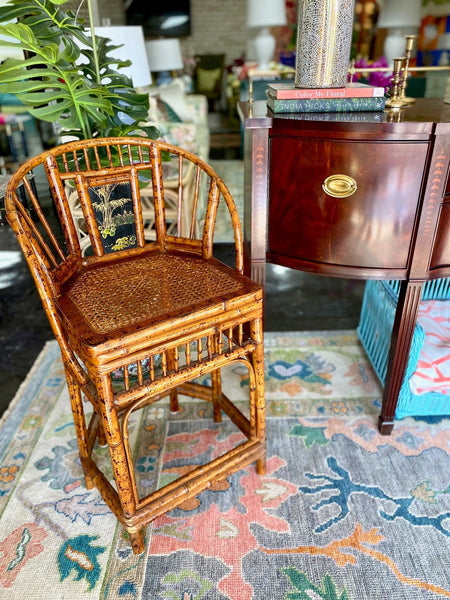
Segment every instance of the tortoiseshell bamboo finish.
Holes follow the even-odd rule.
[[[242,235],[237,210],[225,185],[212,168],[195,156],[175,146],[143,138],[112,138],[72,142],[49,150],[25,163],[12,177],[5,198],[7,218],[26,257],[55,336],[61,349],[87,488],[96,487],[130,536],[134,553],[144,552],[142,529],[155,518],[179,506],[220,480],[256,460],[258,473],[265,472],[264,379],[261,287],[243,275]],[[178,411],[178,392],[213,403],[215,420],[220,422],[222,410],[247,438],[240,445],[145,497],[140,496],[133,466],[132,450],[128,436],[128,421],[133,412],[170,395],[170,410]],[[115,229],[120,210],[109,216],[108,227],[98,222],[98,206],[92,202],[92,190],[123,183],[131,192],[132,212],[125,216],[134,227],[134,235],[118,240],[116,251],[105,253],[104,241]],[[249,415],[243,414],[221,390],[220,368],[238,361],[248,367],[250,386]],[[235,270],[213,258],[213,234],[219,200],[226,202],[234,231],[236,255]],[[45,169],[62,232],[54,231],[28,178],[41,167]],[[84,220],[84,235],[89,235],[90,257],[81,252],[78,220],[75,224],[67,196],[76,189]],[[114,482],[109,480],[92,457],[96,443],[109,446]],[[149,242],[141,202],[142,179],[146,176],[151,180],[143,194],[154,205],[153,238]],[[165,198],[165,179],[167,172],[178,197],[177,210],[170,209],[172,223],[166,223]],[[94,407],[88,423],[84,416],[83,395]],[[209,372],[212,384],[209,388],[192,381]],[[189,168],[194,174],[187,194],[184,175]],[[132,239],[132,247],[121,248]]]

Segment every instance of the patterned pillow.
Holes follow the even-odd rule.
[[[161,99],[159,95],[150,95],[149,98],[149,104],[148,121],[152,122],[156,124],[160,122],[164,122],[169,121],[169,117],[167,113],[166,107],[164,103]]]
[[[216,88],[217,84],[222,72],[221,68],[207,70],[201,68],[197,68],[197,84],[199,92],[205,92],[203,93],[213,92]]]
[[[159,95],[155,95],[149,97],[149,104],[148,121],[156,124],[157,125],[164,122],[182,122],[181,120],[174,110],[167,103],[163,101]]]
[[[170,122],[182,122],[182,120],[171,106],[165,102],[161,100],[162,103],[167,116],[167,120]]]
[[[158,96],[164,103],[177,117],[179,122],[189,122],[193,121],[193,115],[186,101],[186,95],[184,85],[182,79],[175,79],[169,84],[159,86],[149,92],[149,97]]]

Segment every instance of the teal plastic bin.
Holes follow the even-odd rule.
[[[399,292],[401,282],[396,280],[384,281],[376,281],[370,280],[366,282],[357,334],[381,383],[385,385],[388,357],[392,331]],[[409,380],[416,370],[419,357],[425,338],[425,332],[420,325],[416,323],[414,331],[407,367],[400,391],[395,417],[400,418],[408,416],[450,415],[450,396],[434,392],[418,395],[412,393],[409,384]],[[430,300],[450,300],[450,278],[429,281],[424,285],[421,303]]]

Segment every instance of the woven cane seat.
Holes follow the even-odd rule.
[[[206,261],[198,257],[169,253],[159,254],[152,253],[122,262],[102,265],[84,271],[70,283],[59,301],[59,307],[67,323],[81,323],[76,332],[91,344],[103,342],[109,337],[117,336],[119,329],[124,333],[174,318],[193,319],[198,311],[207,307],[211,313],[216,306],[216,312],[225,312],[227,300],[234,299],[234,307],[242,295],[242,303],[247,301],[246,295],[259,293],[261,288],[247,278],[216,261]]]

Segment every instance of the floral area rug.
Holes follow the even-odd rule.
[[[450,597],[450,421],[398,420],[391,436],[379,436],[376,425],[382,392],[354,332],[266,333],[267,473],[259,477],[252,465],[202,494],[186,510],[177,509],[160,518],[147,528],[145,554],[133,556],[126,536],[96,491],[85,488],[77,455],[75,436],[57,343],[47,344],[0,425],[0,599],[9,600],[20,598],[67,600],[318,600],[432,600]],[[219,426],[212,421],[208,404],[191,401],[182,404],[182,411],[172,416],[166,403],[151,406],[135,421],[132,430],[140,487],[148,489],[171,480],[190,465],[231,446],[237,434],[226,419]],[[246,398],[247,375],[234,367],[225,376],[226,393],[237,400]]]

